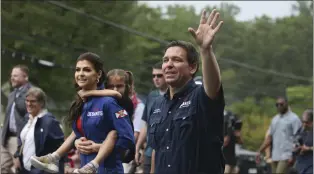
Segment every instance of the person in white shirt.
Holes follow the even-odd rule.
[[[143,102],[137,97],[136,96],[137,101],[138,101],[136,105],[134,113],[133,118],[134,131],[136,135],[136,142],[138,139],[139,135],[138,135],[140,132],[142,124],[142,120],[141,120],[144,110],[145,106]]]
[[[138,140],[142,124],[142,123],[141,119],[144,111],[145,106],[143,102],[138,98],[135,90],[134,79],[133,73],[130,71],[126,71],[127,75],[128,74],[130,81],[130,89],[131,87],[130,93],[130,97],[134,106],[134,113],[132,117],[134,127],[134,131],[135,143]],[[136,161],[132,161],[129,163],[123,163],[124,171],[126,173],[131,173],[129,174],[136,173],[142,173],[143,169],[142,170],[142,166],[138,166],[135,162]]]
[[[31,164],[30,157],[35,155],[40,156],[48,154],[53,152],[62,144],[64,139],[64,135],[61,128],[59,123],[51,113],[45,108],[46,104],[46,94],[39,88],[33,87],[28,90],[26,94],[26,100],[25,100],[27,112],[26,117],[27,118],[26,123],[21,132],[19,139],[18,149],[14,155],[14,165],[17,171],[21,174],[44,174],[45,172],[35,168]],[[59,168],[64,168],[64,163],[60,162],[61,167]],[[63,173],[63,170],[59,172]]]

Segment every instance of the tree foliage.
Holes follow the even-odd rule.
[[[231,105],[226,108],[226,109],[238,114],[243,123],[242,133],[244,141],[244,146],[251,150],[257,150],[264,140],[266,132],[270,125],[271,120],[277,113],[275,105],[277,99],[268,97],[261,98],[263,99],[257,103],[253,97],[246,97],[243,101],[235,102]],[[287,96],[290,108],[296,114],[301,117],[305,109],[312,108],[313,104],[313,98],[312,100],[313,92],[313,86],[294,86],[286,89]]]

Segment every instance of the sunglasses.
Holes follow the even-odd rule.
[[[280,107],[279,106],[281,107],[284,106],[284,103],[276,103],[276,107]]]
[[[152,74],[152,78],[158,77],[156,78],[162,78],[163,76],[163,74]]]

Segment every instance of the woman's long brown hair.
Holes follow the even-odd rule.
[[[101,76],[97,85],[98,86],[104,85],[104,83],[106,79],[106,74],[103,67],[103,64],[100,58],[97,54],[89,52],[81,54],[78,58],[76,62],[80,61],[85,60],[91,63],[96,72],[102,71],[101,72]],[[70,108],[69,115],[67,118],[66,122],[70,125],[72,125],[73,121],[75,121],[77,120],[80,115],[81,117],[83,105],[83,101],[77,93],[75,99],[72,103]],[[75,82],[75,87],[76,91],[82,90],[81,89]]]

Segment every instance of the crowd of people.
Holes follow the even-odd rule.
[[[309,174],[313,173],[313,109],[306,109],[301,117],[296,115],[289,106],[288,98],[283,97],[278,97],[275,106],[279,112],[273,118],[269,127],[265,135],[265,140],[259,149],[257,149],[256,162],[256,167],[257,169],[262,162],[266,163],[266,166],[261,166],[261,171],[266,174],[270,173],[291,174]],[[224,155],[226,163],[224,172],[230,174],[248,173],[248,171],[241,172],[240,169],[245,164],[241,164],[241,160],[236,154],[236,144],[241,144],[245,143],[241,136],[241,129],[234,122],[232,126],[228,125],[228,118],[225,122],[224,151]],[[262,152],[266,153],[262,159],[261,156]]]
[[[65,138],[60,122],[47,110],[46,95],[42,89],[33,86],[28,82],[29,71],[27,67],[23,65],[14,66],[11,73],[11,84],[14,89],[9,95],[5,119],[2,130],[1,165],[1,173],[39,174],[50,173],[97,173],[101,174],[122,173],[174,173],[181,174],[204,173],[212,174],[233,173],[239,172],[234,149],[236,143],[243,143],[240,130],[225,130],[224,121],[224,110],[225,102],[219,67],[213,49],[214,37],[224,22],[218,21],[219,13],[214,9],[208,16],[203,10],[198,29],[188,29],[199,47],[199,53],[192,43],[181,41],[173,41],[166,46],[162,61],[155,64],[152,68],[152,80],[156,89],[149,94],[145,102],[141,101],[137,96],[132,72],[120,69],[112,69],[107,74],[103,67],[103,61],[97,54],[89,52],[81,54],[76,61],[74,77],[75,81],[76,97],[71,105],[65,124],[72,128],[71,134]],[[261,152],[271,145],[271,160],[273,172],[282,173],[287,171],[287,166],[292,165],[292,158],[296,156],[296,169],[301,173],[305,173],[311,170],[309,156],[313,157],[312,128],[313,114],[312,110],[307,110],[302,117],[303,130],[299,118],[289,109],[287,99],[279,98],[276,104],[279,114],[273,119],[266,140],[258,151]],[[199,68],[200,60],[202,61],[202,82],[199,86],[193,79]],[[296,135],[300,135],[298,139],[299,145],[294,147]]]
[[[257,159],[257,163],[261,162],[260,161],[260,152],[266,151],[265,161],[270,165],[270,171],[273,173],[292,173],[307,174],[313,173],[313,109],[306,109],[303,114],[301,118],[294,113],[289,106],[288,99],[284,97],[278,97],[275,105],[277,108],[278,114],[274,116],[265,137],[265,140],[261,146],[258,150]]]

